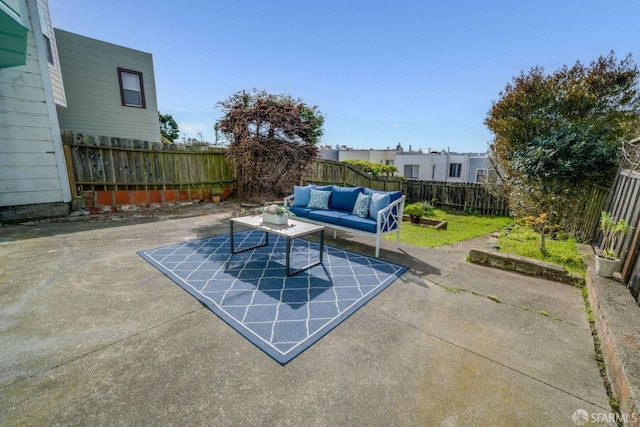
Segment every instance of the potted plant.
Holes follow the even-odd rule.
[[[606,277],[612,277],[614,273],[618,270],[620,263],[613,248],[615,241],[619,235],[625,235],[631,230],[626,220],[622,219],[615,221],[610,213],[602,211],[600,221],[600,229],[604,236],[602,248],[596,255],[596,273],[601,276]]]
[[[280,225],[287,224],[289,216],[295,216],[295,214],[285,207],[274,204],[270,204],[263,207],[259,209],[262,214],[263,222],[275,224]]]
[[[214,203],[218,203],[221,201],[221,197],[222,189],[218,188],[212,188],[212,200]]]
[[[426,211],[422,203],[412,203],[404,208],[404,213],[409,215],[411,222],[415,224],[420,224],[421,217],[425,215]]]

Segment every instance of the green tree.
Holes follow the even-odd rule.
[[[516,215],[537,217],[544,213],[548,215],[547,222],[553,226],[567,224],[570,217],[582,214],[581,208],[586,205],[586,193],[592,183],[605,183],[613,177],[622,141],[630,138],[640,130],[640,115],[636,112],[640,107],[639,72],[630,55],[619,62],[612,51],[608,56],[599,58],[587,67],[579,62],[571,67],[564,66],[548,76],[541,67],[535,67],[513,79],[500,94],[500,99],[494,102],[484,122],[495,136],[490,148],[490,156],[500,180],[500,188],[509,199],[511,211]]]
[[[306,172],[316,157],[318,150],[316,146],[322,136],[324,119],[316,106],[310,107],[299,99],[295,99],[288,95],[277,95],[255,90],[252,92],[240,91],[217,104],[225,115],[215,125],[221,137],[228,142],[227,156],[234,168],[240,188],[239,194],[242,199],[263,201],[270,197],[289,193],[293,184]]]
[[[349,164],[373,175],[376,177],[383,175],[384,176],[392,176],[398,172],[398,168],[393,165],[384,165],[376,163],[360,160],[347,159],[342,162]]]
[[[161,136],[173,142],[179,137],[179,129],[177,124],[173,117],[169,114],[164,115],[159,113],[159,124],[160,128]]]

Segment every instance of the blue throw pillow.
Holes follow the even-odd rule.
[[[292,206],[297,207],[305,207],[309,204],[311,187],[310,185],[303,187],[294,185],[294,201]]]
[[[331,195],[331,191],[324,191],[312,189],[310,191],[310,201],[306,208],[313,209],[328,210],[329,200]]]
[[[369,216],[377,220],[377,213],[381,210],[387,207],[390,203],[390,198],[389,194],[383,193],[372,193],[371,196],[370,208],[369,212]]]
[[[390,202],[388,203],[392,203],[394,202],[402,197],[402,191],[391,191],[387,192],[375,190],[373,190],[367,187],[365,187],[363,191],[365,195],[370,195],[375,193],[388,194],[390,198]]]
[[[354,208],[355,203],[357,199],[358,195],[362,193],[362,187],[345,187],[333,186],[331,192],[332,192],[331,199],[331,208],[337,210],[352,212]]]
[[[364,195],[363,193],[359,193],[352,212],[355,215],[362,218],[369,216],[369,212],[371,199],[371,195]]]

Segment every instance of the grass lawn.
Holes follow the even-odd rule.
[[[502,229],[506,226],[513,224],[513,219],[508,217],[498,216],[476,215],[448,212],[437,209],[436,208],[434,218],[448,221],[448,229],[440,231],[429,227],[425,227],[406,222],[402,222],[401,242],[407,244],[426,247],[433,247],[450,244],[460,241],[482,236]],[[395,240],[395,234],[385,236],[386,239]]]
[[[501,231],[507,226],[513,226],[514,221],[511,217],[480,215],[473,215],[436,209],[434,218],[448,221],[448,230],[439,231],[432,228],[416,225],[409,222],[402,222],[401,242],[407,244],[426,247],[435,247],[482,236],[497,231]],[[502,232],[499,240],[500,252],[515,254],[563,266],[570,272],[585,276],[586,266],[577,248],[575,240],[571,237],[564,240],[546,239],[547,255],[543,256],[539,249],[539,234],[529,227],[523,226],[516,226],[508,233]],[[392,234],[383,238],[394,241],[396,235]]]
[[[499,240],[500,252],[511,253],[563,266],[567,271],[585,276],[586,266],[577,248],[575,240],[572,237],[565,240],[553,240],[549,238],[545,239],[547,251],[548,252],[546,256],[541,253],[539,249],[540,241],[540,235],[529,227],[523,226],[518,226],[508,233],[502,233]]]

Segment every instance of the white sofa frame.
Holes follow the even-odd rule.
[[[397,244],[400,245],[400,228],[402,221],[404,207],[406,196],[403,196],[378,212],[376,220],[377,224],[375,233],[330,223],[310,219],[303,217],[297,217],[294,219],[323,226],[334,230],[333,238],[336,239],[337,231],[339,230],[367,236],[375,238],[376,242],[375,253],[375,257],[379,258],[380,245],[381,237],[387,234],[396,233]],[[284,206],[288,208],[292,206],[294,199],[294,195],[290,195],[284,198]],[[382,231],[386,228],[389,229],[395,226],[395,229],[388,231]],[[397,211],[394,215],[393,210],[397,206]]]

